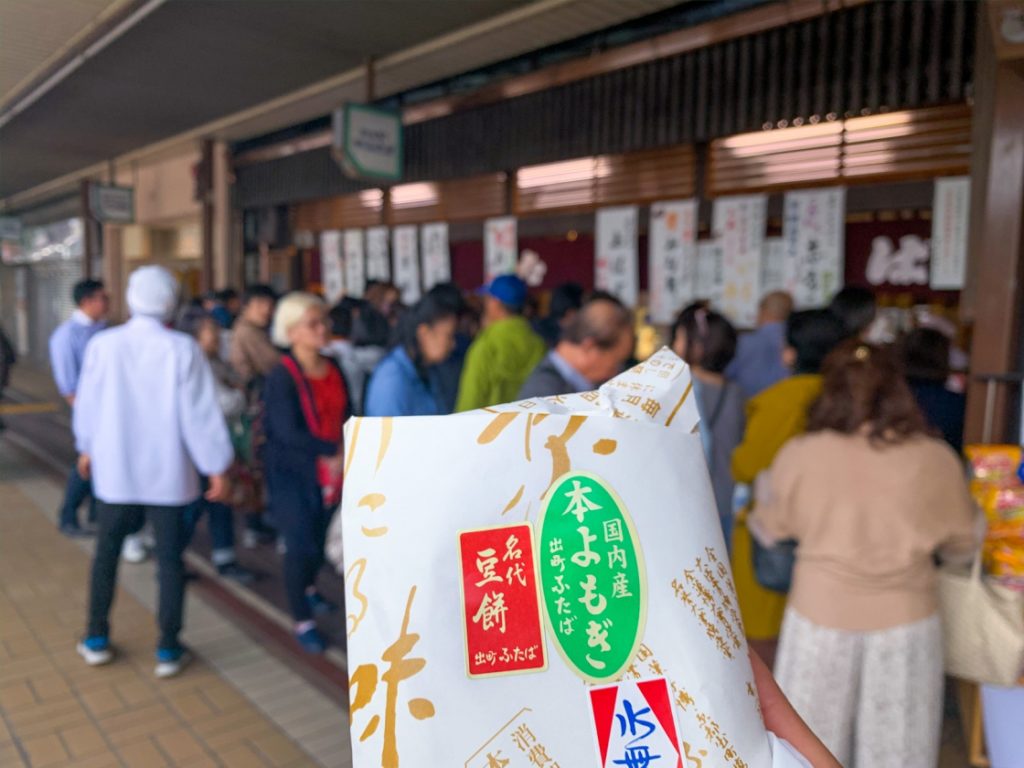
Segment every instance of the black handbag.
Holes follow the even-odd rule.
[[[782,593],[788,593],[791,587],[797,542],[793,539],[777,542],[773,547],[764,547],[758,542],[756,537],[752,537],[752,556],[755,578],[763,588]]]

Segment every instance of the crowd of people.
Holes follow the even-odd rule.
[[[788,294],[770,293],[761,303],[758,329],[740,337],[727,319],[702,302],[684,309],[673,328],[672,348],[690,364],[701,418],[701,433],[723,532],[730,547],[740,609],[750,644],[767,658],[774,658],[778,682],[797,710],[845,766],[935,766],[938,757],[942,711],[943,662],[938,607],[936,558],[969,559],[977,550],[981,535],[958,452],[962,444],[964,397],[949,387],[951,338],[932,328],[918,328],[887,344],[875,343],[876,300],[868,291],[852,288],[841,291],[828,308],[794,311]]]
[[[158,675],[176,674],[187,657],[179,641],[184,591],[183,550],[205,513],[216,567],[226,577],[248,582],[256,576],[238,564],[235,549],[235,515],[244,519],[242,546],[276,545],[282,554],[285,588],[297,642],[311,654],[327,648],[315,619],[335,606],[316,589],[329,524],[340,497],[343,467],[342,426],[347,417],[435,415],[594,389],[626,368],[636,349],[635,314],[613,296],[570,284],[555,289],[545,316],[532,316],[528,287],[516,276],[501,276],[470,296],[451,284],[437,285],[412,306],[402,307],[394,285],[372,284],[362,299],[346,298],[331,308],[313,293],[291,293],[279,298],[267,285],[220,292],[179,308],[177,283],[160,267],[133,272],[128,287],[129,323],[106,329],[108,299],[101,283],[85,280],[75,287],[76,312],[51,339],[52,368],[61,394],[72,404],[79,461],[70,473],[59,529],[69,536],[98,535],[87,630],[79,650],[91,665],[111,659],[108,617],[119,559],[136,560],[147,520],[160,571]],[[775,664],[782,688],[843,765],[933,765],[939,742],[942,671],[934,556],[969,557],[979,536],[957,452],[962,444],[964,397],[949,387],[951,338],[934,327],[919,327],[888,344],[875,343],[875,296],[849,287],[826,308],[795,311],[788,293],[770,293],[761,301],[757,328],[743,334],[705,301],[684,308],[671,328],[668,344],[690,365],[715,504],[731,555],[741,614],[752,646]],[[90,497],[89,525],[79,523],[78,508]]]

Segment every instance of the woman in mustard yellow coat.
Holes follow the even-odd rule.
[[[808,409],[821,393],[822,381],[819,372],[825,357],[844,337],[842,325],[828,310],[810,310],[794,313],[787,322],[784,361],[794,374],[750,399],[747,405],[747,425],[743,440],[732,455],[732,468],[735,481],[752,486],[759,473],[769,469],[777,453],[787,441],[805,431]],[[753,569],[751,535],[746,525],[746,509],[735,521],[732,539],[732,565],[740,609],[747,637],[758,650],[772,657],[773,641],[778,637],[786,602],[786,595],[763,587],[757,581]]]

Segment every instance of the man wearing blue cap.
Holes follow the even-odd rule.
[[[527,287],[524,281],[513,275],[504,275],[496,278],[483,289],[484,303],[483,330],[469,348],[461,379],[456,407],[457,412],[467,411],[512,401],[529,375],[546,354],[546,345],[521,315],[527,298]]]

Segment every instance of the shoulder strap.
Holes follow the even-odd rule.
[[[723,385],[716,400],[710,416],[707,420],[707,425],[706,438],[708,442],[707,449],[709,454],[707,458],[710,473],[715,474],[717,463],[715,458],[713,429],[721,413],[726,397],[726,386]]]
[[[708,420],[709,429],[713,429],[720,415],[723,408],[727,393],[726,390],[727,385],[723,385],[720,390],[711,415]]]
[[[302,410],[310,432],[316,436],[320,435],[319,421],[308,382],[302,373],[297,363],[291,356],[286,354],[282,356],[281,361],[295,382]]]
[[[353,406],[351,395],[351,387],[343,368],[337,360],[331,356],[324,356],[324,358],[330,368],[333,368],[337,374],[341,384],[344,404],[343,410],[343,420],[347,420],[350,416],[354,415],[352,410]]]

